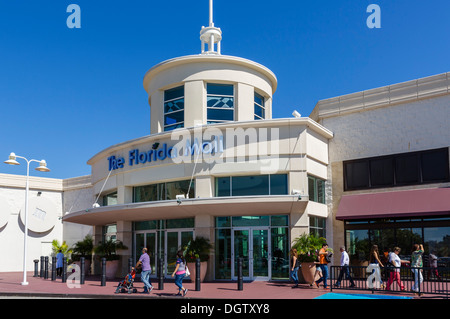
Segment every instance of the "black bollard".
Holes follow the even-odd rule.
[[[195,284],[195,291],[200,291],[201,289],[200,274],[201,272],[200,259],[198,258],[197,257],[195,265],[196,269]]]
[[[39,275],[41,278],[44,277],[44,262],[45,258],[46,257],[42,256],[40,258],[40,275]]]
[[[101,266],[102,264],[101,271],[102,269],[101,280],[101,286],[106,286],[106,258],[103,257],[101,260]]]
[[[48,279],[48,271],[49,257],[47,256],[45,256],[44,261],[45,265],[44,270],[44,279]]]
[[[39,261],[40,260],[36,259],[34,260],[33,260],[35,265],[34,266],[34,276],[32,277],[39,277],[39,267],[38,265]]]
[[[241,291],[243,290],[243,260],[242,258],[238,258],[237,267],[238,265],[238,290]]]
[[[128,272],[131,273],[133,266],[133,258],[130,257],[128,260]]]
[[[62,282],[65,283],[67,280],[67,257],[64,257],[63,260],[62,278]]]
[[[84,284],[85,282],[85,257],[80,257],[80,284]]]
[[[52,281],[56,280],[56,264],[57,260],[56,257],[52,257],[52,261],[51,274],[51,279]]]
[[[161,257],[159,260],[158,273],[158,280],[159,278],[158,287],[159,290],[163,290],[164,288],[164,261]]]

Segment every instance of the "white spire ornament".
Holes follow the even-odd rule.
[[[221,54],[221,45],[222,33],[220,28],[214,27],[213,18],[213,0],[209,0],[209,26],[207,27],[202,26],[200,33],[201,47],[201,54]],[[208,46],[208,50],[206,50],[206,43]]]

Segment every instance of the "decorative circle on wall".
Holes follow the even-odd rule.
[[[50,200],[46,198],[40,197],[33,197],[29,198],[28,213],[28,229],[34,232],[41,233],[51,230],[54,226],[57,218],[57,208],[55,204]],[[24,226],[25,224],[25,203],[20,210],[20,218]]]
[[[11,212],[10,207],[5,197],[0,196],[0,228],[2,228],[8,223]]]

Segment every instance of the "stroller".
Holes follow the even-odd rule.
[[[120,282],[119,283],[116,289],[115,293],[124,292],[132,293],[136,293],[137,291],[137,289],[133,286],[136,273],[135,269],[133,267],[131,272],[127,274],[124,280]]]

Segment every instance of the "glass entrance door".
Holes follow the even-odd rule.
[[[152,277],[158,276],[156,271],[159,259],[162,258],[165,262],[165,275],[170,277],[176,266],[176,257],[177,251],[186,245],[193,237],[193,230],[189,230],[183,229],[184,230],[156,231],[150,231],[136,232],[135,237],[135,253],[136,259],[135,264],[138,261],[142,253],[142,248],[146,247],[149,253],[152,270]]]
[[[177,252],[179,248],[178,239],[178,232],[167,232],[166,235],[166,248],[167,246],[166,253],[167,251],[166,260],[167,269],[166,276],[172,274],[175,268],[177,258],[176,257]]]
[[[178,250],[183,249],[184,246],[187,245],[190,240],[193,239],[193,230],[172,230],[170,231],[166,231],[166,247],[165,251],[167,252],[165,258],[166,256],[166,276],[170,277],[176,267],[177,254]]]
[[[270,253],[270,244],[268,238],[268,229],[252,229],[252,238],[253,248],[252,252],[253,254],[252,258],[253,274],[253,279],[262,279],[266,280],[270,277],[269,272],[269,267],[271,258],[269,258]]]
[[[242,229],[236,230],[236,228],[233,232],[233,243],[234,245],[233,252],[234,266],[232,270],[233,275],[234,279],[237,279],[238,273],[238,259],[242,257],[242,263],[243,275],[244,279],[250,279],[249,265],[250,259],[250,235],[249,237],[250,229]]]
[[[245,280],[268,280],[270,277],[270,269],[271,251],[269,239],[269,228],[251,228],[234,228],[232,234],[232,253],[233,262],[232,267],[232,276],[236,281],[238,272],[238,258],[243,258],[243,276]]]
[[[157,241],[156,230],[151,232],[144,232],[136,233],[135,238],[135,254],[136,258],[135,263],[136,264],[140,257],[142,253],[142,248],[147,247],[150,258],[150,261],[152,269],[152,275],[155,275],[155,273],[157,262],[157,256],[158,258],[157,252],[158,252],[157,248],[157,244],[158,240]]]

